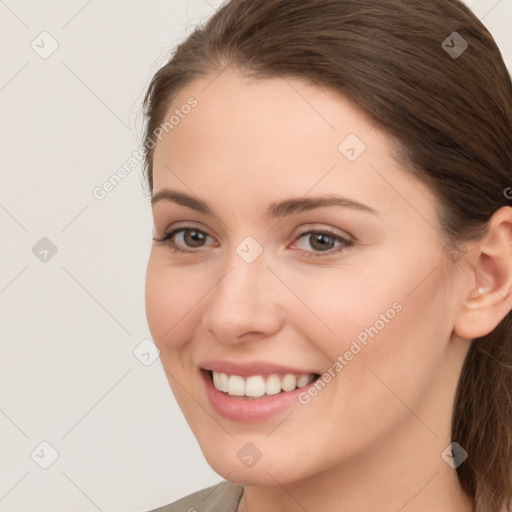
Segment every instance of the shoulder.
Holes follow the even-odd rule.
[[[187,496],[173,503],[149,512],[232,512],[236,511],[244,490],[243,486],[235,484],[224,480],[218,484],[198,491]]]

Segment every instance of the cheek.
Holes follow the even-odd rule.
[[[164,353],[169,350],[178,350],[187,342],[186,333],[190,331],[190,323],[194,316],[194,312],[206,291],[205,285],[198,283],[191,272],[182,268],[174,268],[167,264],[164,256],[157,251],[153,250],[150,255],[146,274],[145,293],[146,315],[151,334],[160,351]]]
[[[436,376],[445,364],[447,345],[451,331],[450,312],[443,284],[437,275],[411,292],[405,289],[383,294],[384,300],[369,301],[364,308],[365,315],[358,313],[357,321],[347,316],[347,337],[343,337],[342,347],[352,359],[343,370],[344,377],[342,391],[361,417],[380,417],[383,423],[392,422],[407,411],[403,403],[416,410],[433,385]],[[352,350],[358,354],[351,356]],[[366,404],[374,404],[369,409]]]
[[[349,349],[351,340],[358,340],[362,343],[369,339],[369,332],[382,331],[400,315],[404,307],[400,304],[403,299],[400,293],[400,287],[377,276],[368,271],[371,266],[340,265],[339,269],[331,267],[306,269],[301,272],[282,272],[283,278],[300,300],[292,296],[289,298],[288,305],[296,314],[300,313],[302,320],[296,325],[304,327],[304,334],[324,348],[332,358]]]
[[[308,312],[297,300],[293,307],[302,312],[302,321],[298,325],[304,336],[326,355],[331,364],[343,357],[344,372],[351,367],[351,373],[356,380],[367,378],[369,368],[382,369],[385,376],[394,381],[400,379],[406,382],[419,373],[411,370],[421,361],[423,368],[438,365],[445,344],[451,332],[450,314],[443,278],[438,269],[425,280],[428,269],[436,267],[436,258],[431,254],[431,261],[421,263],[415,260],[404,261],[398,266],[395,260],[386,265],[367,265],[360,267],[315,270],[314,276],[307,272],[286,276],[294,291],[308,307]],[[378,275],[370,270],[372,267],[381,269]]]

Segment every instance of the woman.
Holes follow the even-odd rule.
[[[146,281],[146,306],[149,326],[173,392],[207,460],[224,481],[158,511],[392,511],[495,512],[509,509],[512,492],[511,323],[512,295],[512,162],[512,84],[499,51],[488,31],[463,4],[455,0],[232,0],[187,38],[151,81],[145,100],[147,171],[155,228]]]

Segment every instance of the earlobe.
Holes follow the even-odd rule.
[[[472,282],[468,293],[462,297],[462,302],[454,326],[454,333],[458,336],[468,339],[472,339],[487,335],[494,330],[501,321],[512,309],[512,207],[503,207],[495,213],[489,222],[489,227],[482,240],[478,243],[473,251]]]

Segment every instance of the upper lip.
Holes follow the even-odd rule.
[[[248,377],[254,375],[260,375],[265,376],[273,374],[290,374],[299,375],[315,373],[314,371],[288,367],[286,366],[263,361],[239,362],[223,360],[212,360],[210,361],[206,361],[199,365],[202,369],[211,371],[222,372],[231,375],[235,375],[243,377]]]

